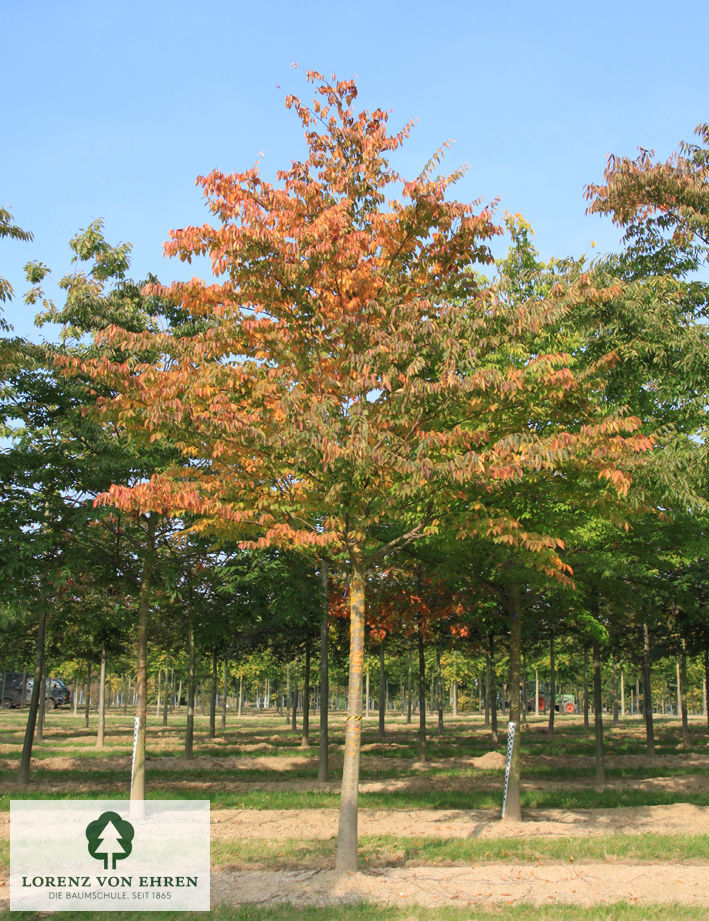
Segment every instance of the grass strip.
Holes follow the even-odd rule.
[[[709,860],[709,835],[609,835],[604,837],[478,839],[382,836],[364,836],[360,839],[359,851],[362,864],[370,866],[439,865],[466,865],[490,862],[553,862],[614,861],[678,862],[688,860]],[[292,869],[333,865],[336,849],[336,839],[217,839],[212,840],[212,865],[271,869]]]
[[[676,792],[641,789],[604,790],[599,792],[592,789],[522,790],[522,809],[564,809],[568,810],[650,806],[682,803],[709,807],[709,792]],[[183,789],[179,784],[174,788],[148,788],[147,799],[210,799],[213,808],[276,809],[339,808],[339,792],[277,790],[273,791],[256,789],[245,791],[213,790],[206,788]],[[432,785],[426,790],[402,790],[360,793],[359,804],[361,808],[386,809],[468,810],[475,809],[500,810],[502,798],[502,789],[439,791]],[[128,780],[125,776],[123,786],[113,782],[108,786],[90,787],[78,794],[31,789],[3,794],[0,798],[0,811],[9,811],[10,799],[80,799],[115,799],[127,794]],[[81,777],[76,777],[74,782],[81,783]]]
[[[325,907],[304,907],[285,903],[273,906],[221,906],[209,912],[113,912],[112,916],[127,921],[146,921],[150,916],[163,921],[234,921],[362,921],[709,921],[709,907],[673,905],[636,905],[619,902],[608,905],[599,905],[587,908],[565,905],[539,906],[520,904],[495,907],[427,908],[413,904],[402,908],[363,903],[349,905],[341,904]],[[69,912],[61,912],[61,921],[105,921],[105,912]],[[32,912],[2,912],[0,916],[1,921],[15,921],[19,918],[34,919],[39,916]]]

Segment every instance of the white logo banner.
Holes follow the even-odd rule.
[[[209,801],[109,801],[36,801],[12,801],[10,805],[10,910],[52,911],[141,910],[210,910],[210,850]]]

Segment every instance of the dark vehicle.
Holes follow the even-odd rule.
[[[25,690],[25,705],[29,705],[33,686],[33,678],[21,673],[0,673],[0,690],[4,687],[2,698],[2,706],[6,708],[17,708],[21,706],[22,697],[23,679]],[[61,679],[55,678],[48,678],[45,685],[47,702],[55,709],[62,706],[68,706],[72,700],[69,690]]]

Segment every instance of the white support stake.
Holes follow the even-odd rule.
[[[506,760],[505,779],[502,812],[502,819],[506,814],[506,806],[508,791],[509,779],[514,741],[516,726],[516,722],[508,722],[508,729],[507,747]]]

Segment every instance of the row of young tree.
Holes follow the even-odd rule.
[[[64,303],[52,303],[42,291],[48,267],[29,263],[27,302],[62,329],[61,345],[27,343],[7,335],[0,345],[3,426],[1,540],[5,629],[21,653],[28,616],[34,623],[35,679],[21,772],[27,781],[47,635],[66,656],[123,648],[135,636],[138,739],[133,797],[143,798],[149,648],[186,648],[190,737],[198,649],[224,661],[265,645],[283,660],[298,646],[319,660],[318,684],[327,700],[329,647],[336,637],[348,660],[348,700],[337,867],[354,870],[357,862],[357,808],[365,643],[411,642],[420,698],[421,744],[425,745],[426,648],[470,647],[488,656],[500,640],[508,658],[509,722],[520,725],[524,664],[542,635],[589,650],[599,783],[603,781],[602,656],[641,664],[648,751],[654,751],[652,656],[708,656],[706,515],[707,285],[697,277],[707,262],[709,126],[667,162],[610,158],[603,185],[587,187],[590,211],[609,214],[625,231],[623,251],[588,264],[582,259],[540,260],[522,217],[505,216],[509,255],[494,264],[488,245],[499,232],[491,209],[454,201],[449,192],[462,173],[436,176],[441,150],[411,182],[398,175],[390,160],[412,127],[389,135],[385,111],[354,113],[356,86],[310,74],[317,95],[311,108],[288,96],[304,128],[308,155],[267,183],[256,169],[200,178],[215,224],[173,231],[165,250],[185,261],[207,255],[217,282],[136,283],[129,278],[129,245],[110,246],[98,221],[70,242],[77,269],[61,281]],[[514,734],[507,816],[520,818],[520,733]],[[327,774],[327,707],[320,709],[320,774]],[[27,238],[3,211],[0,235]]]

